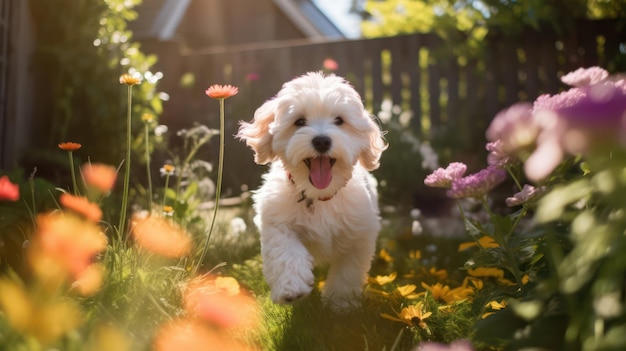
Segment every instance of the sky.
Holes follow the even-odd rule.
[[[360,27],[361,17],[358,15],[350,13],[350,8],[353,0],[312,0],[337,26],[344,34],[347,38],[358,38],[361,36]]]

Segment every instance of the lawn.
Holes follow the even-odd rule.
[[[188,148],[171,162],[160,165],[160,182],[151,181],[150,137],[132,146],[129,133],[127,148],[145,152],[145,163],[131,165],[131,153],[119,167],[92,162],[76,167],[73,157],[81,152],[80,143],[60,142],[58,152],[69,156],[68,185],[61,187],[17,169],[0,176],[0,240],[2,272],[0,279],[0,350],[370,350],[623,350],[626,346],[625,278],[626,274],[626,196],[626,152],[623,138],[626,92],[624,79],[596,67],[581,69],[561,77],[570,90],[540,97],[533,103],[518,103],[498,113],[487,131],[486,167],[475,171],[460,161],[433,167],[425,178],[415,180],[440,194],[440,200],[453,206],[437,216],[427,216],[394,203],[381,203],[383,225],[372,266],[357,307],[340,313],[329,307],[320,294],[324,285],[325,267],[317,267],[314,293],[292,306],[272,304],[263,274],[258,232],[252,223],[251,199],[246,191],[236,200],[221,197],[224,133],[200,126],[180,134]],[[198,149],[216,135],[220,136],[220,156],[215,167],[197,158]],[[220,103],[221,128],[224,123],[224,102],[238,92],[234,86],[212,86],[206,94]],[[137,76],[123,75],[119,82],[129,90],[128,118],[130,130],[132,87],[142,82]],[[131,172],[146,172],[146,184],[131,184]],[[399,140],[399,131],[389,127],[388,141]],[[151,131],[149,116],[143,119],[147,136]]]

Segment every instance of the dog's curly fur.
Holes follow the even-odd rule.
[[[362,290],[374,254],[380,223],[375,179],[367,172],[378,168],[381,154],[386,147],[380,128],[366,111],[358,93],[341,77],[311,72],[285,83],[277,95],[258,108],[251,123],[242,122],[237,136],[254,150],[256,164],[272,164],[262,185],[254,194],[255,222],[260,231],[265,278],[271,289],[271,299],[277,303],[293,303],[311,292],[314,284],[313,265],[319,263],[330,263],[323,296],[336,307],[343,308],[353,305]]]

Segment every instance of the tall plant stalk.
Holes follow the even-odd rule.
[[[207,236],[198,262],[195,268],[194,273],[196,273],[204,260],[216,220],[219,206],[219,201],[221,193],[223,171],[224,155],[225,133],[225,99],[235,95],[238,93],[238,88],[230,85],[220,86],[222,85],[213,85],[206,90],[206,94],[211,98],[219,100],[220,108],[219,122],[220,126],[219,132],[220,136],[219,141],[219,150],[217,174],[216,189],[213,215]]]
[[[127,74],[123,74],[120,78],[120,84],[127,84],[127,125],[126,142],[127,140],[126,150],[125,169],[124,182],[121,207],[120,212],[120,218],[118,230],[121,234],[125,227],[128,199],[130,175],[131,157],[131,142],[132,134],[131,136],[132,118],[132,87],[140,82],[140,78]]]

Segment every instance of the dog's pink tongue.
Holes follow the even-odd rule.
[[[329,157],[322,156],[311,159],[310,174],[310,181],[316,188],[320,189],[324,189],[329,186],[332,179],[332,170],[331,161]]]

